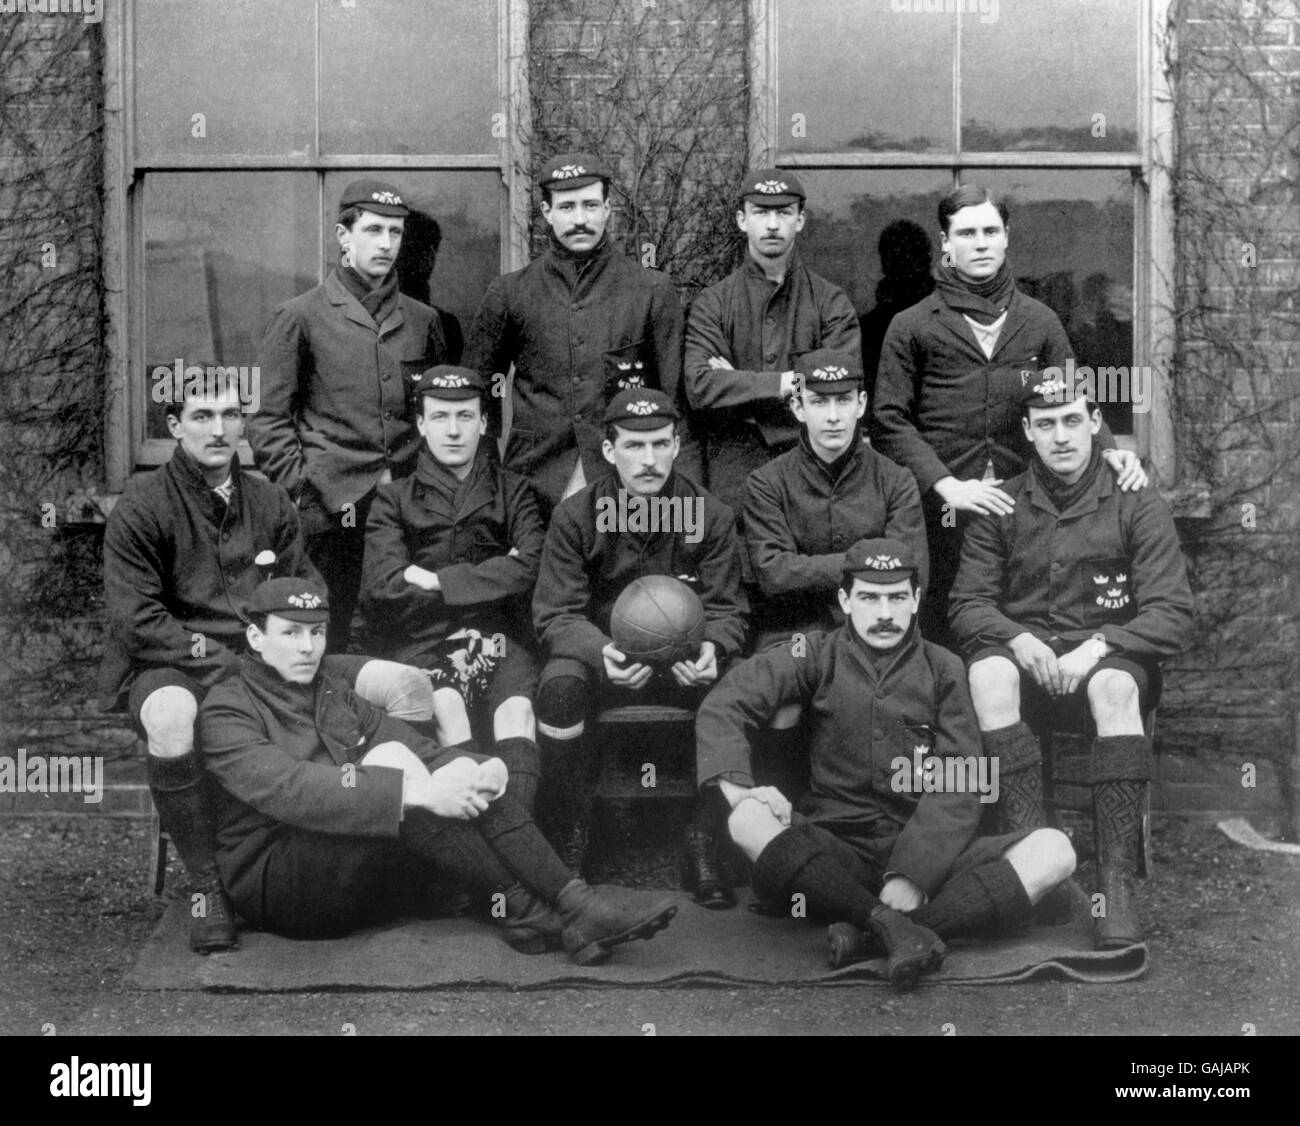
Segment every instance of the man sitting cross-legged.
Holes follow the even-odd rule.
[[[627,906],[616,905],[576,878],[553,853],[512,791],[529,781],[494,759],[459,747],[440,748],[400,721],[389,718],[320,671],[329,609],[324,589],[300,579],[277,579],[258,587],[248,605],[247,639],[251,652],[241,658],[238,675],[218,684],[205,698],[199,718],[205,762],[221,787],[216,859],[240,913],[265,929],[295,937],[329,936],[380,922],[410,907],[424,907],[431,879],[446,876],[489,903],[511,946],[527,954],[564,947],[580,965],[604,961],[615,944],[655,935],[676,913],[676,906],[628,893]]]
[[[1086,705],[1097,728],[1089,763],[1104,910],[1096,919],[1097,948],[1121,948],[1142,940],[1132,898],[1146,782],[1150,775],[1151,743],[1144,733],[1143,715],[1159,698],[1159,662],[1180,650],[1191,624],[1193,601],[1172,515],[1153,487],[1121,492],[1102,462],[1097,442],[1102,416],[1074,385],[1043,379],[1030,384],[1022,396],[1022,427],[1034,450],[1029,470],[1005,483],[1016,504],[1007,516],[976,516],[967,534],[951,604],[951,625],[968,659],[970,688],[986,752],[1002,761],[1004,828],[1043,824],[1041,751],[1035,734],[1022,719],[1022,705],[1039,713]]]
[[[305,554],[297,511],[285,490],[241,468],[236,451],[246,423],[237,387],[218,380],[187,382],[166,406],[167,426],[178,443],[168,464],[132,480],[108,520],[103,551],[107,633],[99,680],[100,705],[110,710],[125,707],[147,744],[148,781],[161,824],[185,865],[193,891],[190,948],[202,952],[235,946],[238,932],[214,862],[211,815],[200,757],[195,751],[195,720],[203,695],[236,664],[245,626],[239,614],[256,586],[271,575],[317,577]],[[413,668],[359,656],[334,655],[328,669],[373,704],[408,721],[428,721],[433,713],[433,694],[427,678]]]
[[[788,901],[801,894],[809,907],[830,918],[831,966],[867,955],[884,954],[891,982],[904,989],[938,966],[945,951],[943,939],[1018,928],[1029,918],[1031,905],[1072,872],[1075,858],[1065,834],[1045,828],[977,838],[982,788],[995,797],[996,773],[980,774],[978,735],[959,659],[918,636],[915,617],[919,602],[916,561],[901,541],[862,539],[847,552],[838,601],[847,621],[834,632],[813,632],[799,645],[770,647],[733,669],[702,704],[697,720],[698,774],[701,786],[718,785],[732,808],[729,823],[731,836],[753,862],[754,892],[764,899]],[[750,742],[778,709],[799,702],[808,713],[811,786],[795,813],[788,798],[772,787],[754,787],[750,766]],[[948,768],[963,759],[964,773]]]
[[[517,770],[537,759],[532,698],[537,681],[529,603],[546,534],[530,484],[524,477],[502,469],[485,444],[484,381],[474,370],[441,364],[418,376],[417,424],[422,440],[414,475],[380,486],[367,521],[362,601],[375,651],[428,671],[434,688],[434,709],[442,744],[463,743],[471,739],[471,716],[480,702],[488,705],[498,754]]]

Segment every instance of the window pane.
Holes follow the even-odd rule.
[[[151,0],[135,5],[135,68],[137,153],[146,164],[171,154],[307,154],[314,134],[314,98],[315,0],[220,0]],[[194,114],[202,114],[202,136],[196,138]]]
[[[800,171],[800,177],[808,194],[808,220],[799,242],[800,252],[811,267],[845,290],[860,314],[874,307],[881,270],[878,243],[882,230],[893,221],[908,220],[920,226],[932,245],[932,261],[938,258],[937,204],[942,195],[952,190],[952,173],[933,169],[914,171],[872,170],[830,171]]]
[[[484,153],[497,151],[498,139],[493,136],[493,113],[503,108],[498,93],[497,0],[361,0],[354,7],[324,2],[321,7],[321,146],[325,153]]]
[[[1006,198],[1010,211],[1008,257],[1019,288],[1049,305],[1059,316],[1073,346],[1078,366],[1131,368],[1135,364],[1133,324],[1134,308],[1133,283],[1134,187],[1128,172],[1055,172],[1008,170],[965,174],[964,181],[977,183]],[[1115,433],[1133,433],[1131,403],[1101,402],[1103,416]],[[1150,390],[1139,381],[1123,389],[1126,400]]]
[[[861,150],[950,151],[954,148],[952,97],[953,14],[898,11],[887,0],[784,0],[779,4],[777,149],[782,153]]]
[[[1137,64],[1141,3],[1131,0],[1001,0],[984,15],[967,13],[961,19],[962,143],[963,151],[1059,150],[1064,151],[1131,151],[1137,148]]]
[[[152,401],[153,371],[158,366],[191,365],[252,366],[271,312],[278,304],[315,284],[319,255],[316,182],[314,173],[151,174],[144,180],[146,435],[167,438],[163,404]]]
[[[501,273],[501,180],[498,174],[463,172],[371,172],[329,173],[325,179],[325,262],[330,270],[340,261],[335,231],[338,199],[343,189],[353,178],[374,175],[396,184],[406,203],[431,216],[439,228],[441,240],[432,269],[430,296],[433,305],[455,317],[465,332],[489,283]],[[404,267],[415,247],[404,245],[398,264]]]

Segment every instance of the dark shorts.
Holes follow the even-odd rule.
[[[1077,713],[1077,719],[1088,717],[1087,688],[1092,678],[1103,669],[1118,669],[1132,676],[1138,688],[1140,712],[1144,715],[1156,707],[1162,692],[1162,679],[1158,663],[1116,652],[1099,661],[1070,696],[1062,699],[1055,699],[1042,690],[1034,680],[1021,669],[1009,647],[996,645],[976,647],[967,659],[967,667],[984,658],[1000,656],[1010,661],[1020,673],[1022,716],[1028,721],[1030,715],[1040,715],[1051,711],[1057,714],[1063,706]],[[1072,642],[1059,642],[1051,646],[1058,657],[1076,647]]]
[[[899,835],[890,822],[881,822],[882,828],[888,823],[889,830],[878,835],[837,833],[825,823],[818,823],[797,812],[792,816],[792,827],[812,839],[874,894],[878,895],[883,885],[889,858]],[[1035,829],[1024,829],[1013,832],[974,838],[955,859],[944,883],[976,866],[996,860],[1009,848],[1030,834]]]
[[[407,662],[429,673],[435,689],[449,687],[460,693],[469,711],[474,712],[480,704],[486,703],[489,715],[510,698],[522,697],[531,701],[536,693],[538,681],[538,665],[536,655],[528,646],[509,638],[503,638],[499,655],[491,656],[491,645],[485,646],[486,662],[476,658],[467,662],[465,656],[452,657],[454,652],[465,653],[463,645],[454,649],[450,644],[421,651]],[[491,641],[485,634],[484,643]]]
[[[292,937],[327,937],[378,924],[404,914],[427,913],[451,890],[434,863],[417,855],[396,840],[334,835],[281,826],[265,853],[260,890],[255,902],[236,901],[240,914],[258,927]],[[419,756],[432,771],[460,756],[485,761],[490,756],[457,751],[448,754],[430,747]]]

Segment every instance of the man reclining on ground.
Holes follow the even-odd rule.
[[[198,716],[205,764],[220,785],[216,861],[238,911],[262,928],[296,937],[329,936],[379,922],[407,908],[427,907],[427,886],[433,877],[449,877],[488,904],[512,948],[530,954],[564,947],[579,965],[605,961],[613,945],[654,936],[677,912],[671,901],[653,903],[631,892],[626,907],[598,894],[559,862],[528,814],[537,784],[536,758],[508,770],[505,762],[455,746],[440,748],[400,721],[390,718],[320,671],[329,609],[324,589],[302,579],[277,579],[258,587],[249,604],[246,638],[252,652],[241,657],[239,674],[210,690]]]

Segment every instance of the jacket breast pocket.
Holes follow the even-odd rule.
[[[1129,563],[1124,557],[1111,556],[1085,559],[1082,564],[1082,581],[1086,584],[1088,600],[1091,604],[1094,617],[1101,621],[1124,621],[1131,617],[1134,611],[1132,586]]]
[[[623,390],[657,385],[657,380],[653,371],[647,341],[643,339],[614,349],[607,350],[604,354],[605,396],[607,402]]]

